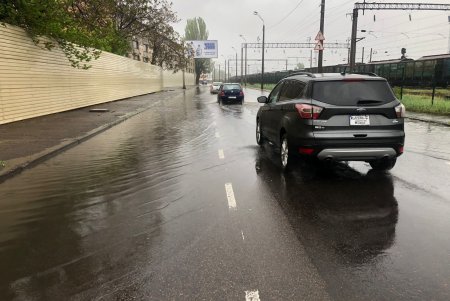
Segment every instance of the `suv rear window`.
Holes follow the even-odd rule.
[[[390,87],[386,81],[363,80],[359,81],[346,81],[342,80],[340,81],[333,81],[315,82],[313,85],[312,98],[319,101],[333,105],[347,106],[368,105],[381,105],[395,100],[395,97]]]
[[[235,90],[235,89],[239,90],[241,89],[240,85],[236,84],[227,84],[223,86],[223,90]]]

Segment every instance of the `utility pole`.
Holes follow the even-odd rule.
[[[321,12],[320,27],[320,31],[324,36],[324,23],[325,5],[325,0],[321,0]],[[323,50],[319,50],[318,67],[318,73],[322,73],[323,54]]]
[[[352,32],[351,37],[350,56],[349,68],[351,73],[352,72],[355,66],[356,46],[357,25],[358,15],[358,9],[354,7],[353,11],[352,20]]]
[[[310,53],[310,68],[312,68],[312,56],[313,50],[311,50]]]
[[[362,47],[362,63],[364,63],[364,47]]]
[[[449,27],[449,31],[448,46],[448,52],[450,55],[450,16],[448,16]]]
[[[230,77],[230,62],[228,59],[228,74],[227,83],[229,81]]]
[[[370,50],[370,57],[369,62],[372,62],[372,47]]]
[[[221,68],[219,63],[219,73],[218,80],[220,83],[221,77]]]

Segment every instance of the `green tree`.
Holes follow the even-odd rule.
[[[102,44],[102,40],[95,37],[85,24],[81,23],[71,15],[69,0],[9,0],[0,2],[0,21],[2,24],[7,23],[21,27],[25,29],[36,44],[40,44],[41,41],[40,36],[45,36],[51,40],[41,43],[44,47],[50,50],[58,45],[74,67],[84,68],[88,67],[87,62],[94,58],[98,58],[100,52],[93,48],[101,48]]]
[[[89,68],[89,61],[99,58],[102,49],[120,55],[126,54],[130,49],[130,41],[135,37],[147,38],[156,49],[154,53],[154,63],[158,65],[173,68],[180,68],[185,64],[184,57],[184,46],[180,36],[173,29],[171,23],[178,22],[176,15],[172,10],[172,4],[164,0],[24,0],[1,0],[0,5],[0,22],[7,23],[24,28],[35,42],[41,45],[43,35],[51,40],[42,43],[49,50],[59,46],[74,67],[81,68]]]
[[[209,33],[206,28],[204,20],[200,17],[192,19],[188,19],[185,29],[185,40],[208,40]],[[199,78],[202,73],[209,73],[211,68],[211,59],[195,59],[196,84],[199,84]]]
[[[304,69],[304,64],[302,63],[298,63],[295,68],[295,70],[300,70]]]

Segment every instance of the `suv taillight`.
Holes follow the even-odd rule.
[[[240,91],[239,94],[239,96],[244,96],[244,95],[243,91]]]
[[[323,108],[318,106],[311,105],[305,104],[296,104],[295,106],[302,119],[317,119],[323,110]]]
[[[405,116],[405,111],[406,113],[405,106],[402,104],[401,104],[397,106],[396,105],[395,110],[397,118],[404,118]]]
[[[225,95],[224,91],[221,91],[220,96],[225,96]]]

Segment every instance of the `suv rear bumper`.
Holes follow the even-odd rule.
[[[368,148],[330,148],[324,149],[317,154],[317,158],[320,160],[350,161],[365,161],[382,159],[387,158],[393,158],[397,157],[397,153],[394,148],[384,147],[370,147]]]

